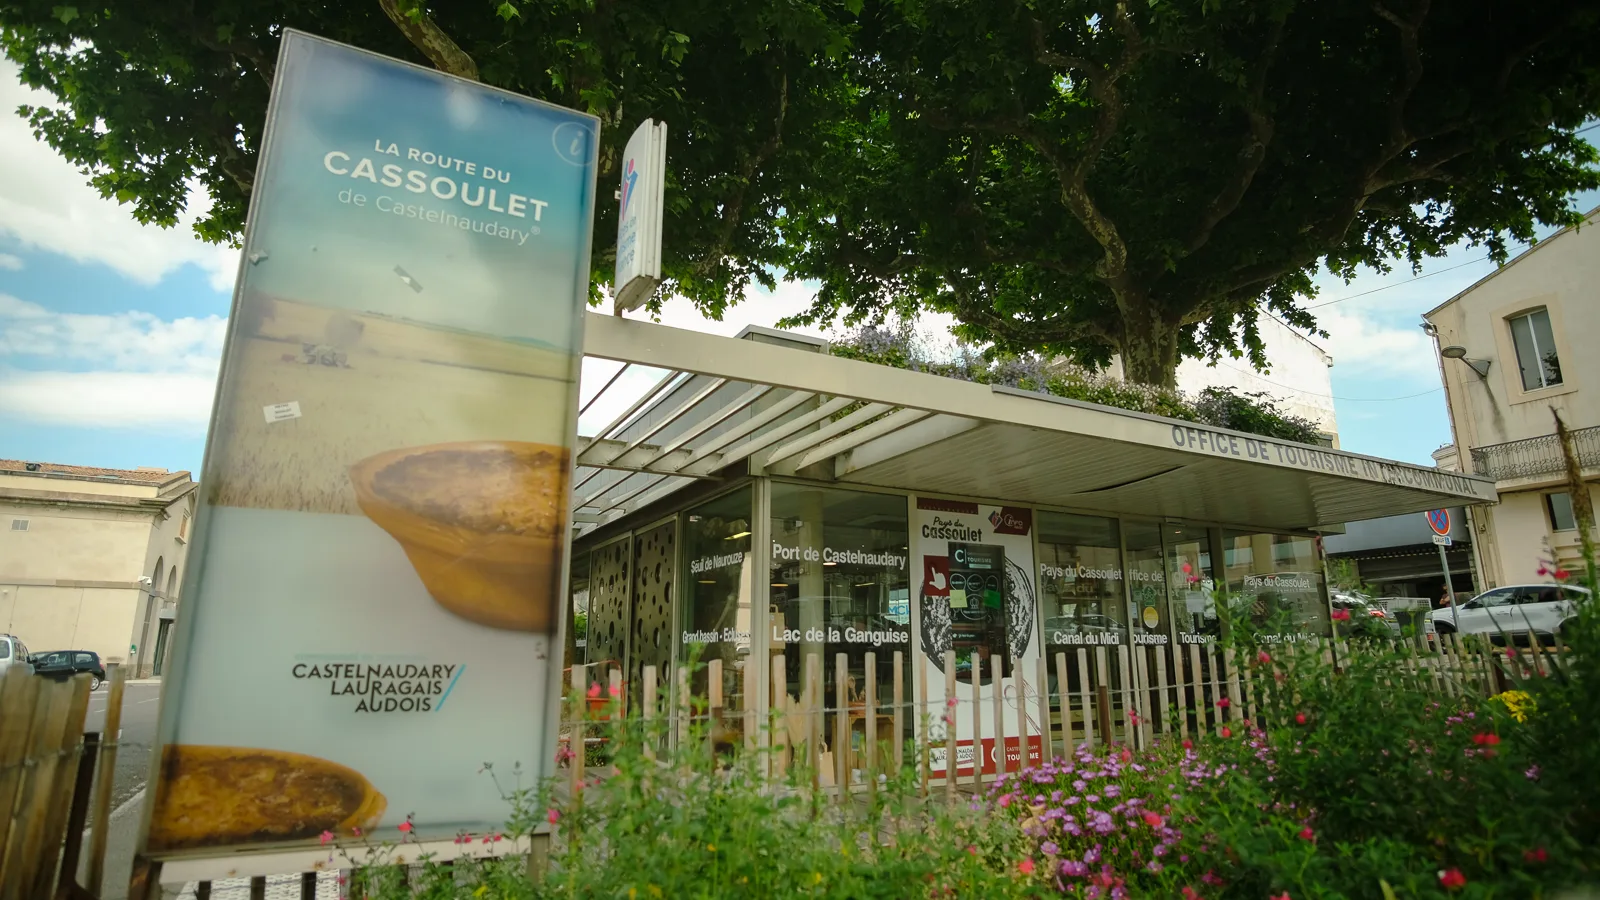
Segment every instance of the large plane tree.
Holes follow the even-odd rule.
[[[70,0],[0,0],[0,46],[20,67],[24,82],[53,94],[59,103],[24,110],[40,137],[83,170],[102,194],[126,203],[141,222],[176,224],[196,183],[211,201],[195,228],[208,241],[237,241],[245,219],[280,35],[289,26],[587,112],[602,118],[601,197],[608,201],[616,184],[619,151],[638,122],[649,115],[668,122],[670,154],[663,268],[671,291],[686,295],[712,314],[740,299],[752,279],[771,285],[780,245],[775,226],[786,181],[816,155],[809,142],[832,120],[833,95],[817,88],[839,78],[830,61],[846,53],[856,0],[751,0],[742,4],[703,0],[487,0],[453,3],[388,0],[307,3],[302,0],[145,0],[75,4]],[[616,204],[598,204],[593,268],[597,281],[610,279]]]
[[[1119,353],[1130,379],[1170,386],[1183,355],[1243,354],[1264,365],[1256,323],[1264,309],[1307,331],[1317,324],[1304,307],[1320,265],[1341,274],[1425,259],[1465,240],[1503,258],[1509,240],[1532,239],[1537,225],[1574,222],[1569,195],[1597,185],[1594,150],[1574,132],[1600,108],[1600,4],[1553,0],[1251,0],[1242,3],[1207,0],[910,0],[868,8],[846,82],[836,88],[844,105],[800,194],[789,197],[785,227],[789,272],[824,284],[817,303],[803,319],[875,318],[887,311],[943,310],[954,314],[968,337],[1011,350],[1056,352],[1096,365]]]

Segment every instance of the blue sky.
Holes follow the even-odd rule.
[[[10,62],[0,64],[0,170],[13,175],[0,184],[0,457],[113,467],[153,466],[198,471],[238,255],[235,251],[200,244],[184,225],[171,231],[141,226],[121,207],[97,197],[77,171],[34,140],[23,121],[7,112],[26,102],[41,102],[18,84]],[[1418,281],[1406,267],[1389,274],[1365,273],[1350,285],[1328,278],[1316,303],[1337,302],[1317,310],[1330,337],[1314,339],[1333,355],[1332,387],[1342,446],[1348,450],[1429,465],[1431,452],[1451,439],[1432,345],[1418,327],[1419,315],[1494,270],[1481,249],[1461,250],[1429,263]],[[748,323],[767,325],[806,306],[811,292],[802,284],[783,284],[774,295],[756,290],[722,322],[707,322],[682,302],[669,303],[663,322],[730,335]],[[1582,210],[1600,205],[1598,194],[1577,199]]]

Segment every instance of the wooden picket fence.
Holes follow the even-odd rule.
[[[692,737],[727,748],[763,749],[768,774],[780,779],[796,774],[813,787],[840,792],[876,789],[882,775],[913,767],[923,795],[942,789],[950,798],[995,778],[1088,747],[1116,744],[1138,748],[1261,723],[1274,683],[1274,665],[1241,665],[1232,650],[1212,644],[1094,646],[1058,651],[1024,666],[991,657],[987,682],[976,667],[962,683],[966,697],[953,702],[929,700],[927,669],[917,672],[915,694],[909,693],[905,653],[893,651],[891,677],[879,684],[876,654],[868,652],[862,670],[853,672],[847,654],[835,655],[833,697],[825,697],[822,655],[812,653],[804,659],[798,695],[791,694],[787,659],[774,656],[765,721],[755,702],[754,669],[742,667],[737,696],[725,698],[724,660],[705,663],[707,691],[691,696],[687,668],[677,666],[674,690],[663,690],[657,667],[644,666],[642,691],[631,691],[616,665],[574,666],[562,722],[561,755],[569,769],[566,790],[575,795],[604,768],[590,764],[612,742],[647,733],[645,752],[656,755],[689,745]],[[1483,641],[1452,635],[1421,635],[1397,645],[1321,641],[1314,650],[1338,672],[1353,654],[1402,651],[1391,660],[1390,683],[1450,698],[1495,694],[1510,688],[1511,679],[1550,672],[1550,654],[1536,639],[1507,653]],[[992,761],[951,766],[961,747],[982,748],[992,740]],[[945,653],[943,697],[956,697],[958,676],[954,653]],[[861,696],[850,696],[846,687],[855,675],[864,675]],[[830,747],[825,722],[833,720],[833,735],[853,735]],[[912,739],[906,725],[917,723],[921,740]],[[619,728],[619,717],[644,728]],[[853,747],[857,727],[862,738],[860,751]],[[885,725],[890,739],[873,739]]]
[[[13,666],[0,683],[0,900],[91,900],[99,896],[104,869],[107,827],[96,827],[90,837],[86,885],[78,884],[77,875],[83,856],[83,839],[92,804],[94,824],[108,821],[121,703],[127,673],[114,665],[108,673],[107,741],[100,734],[83,732],[91,691],[89,675],[79,675],[70,680],[43,679]]]

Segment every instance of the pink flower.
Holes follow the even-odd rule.
[[[957,706],[958,702],[957,698],[951,697],[947,699],[946,704],[948,708],[953,708]]]
[[[1541,770],[1538,765],[1531,765],[1524,773],[1525,777],[1530,780],[1538,780],[1540,776]]]
[[[1302,829],[1297,835],[1300,839],[1308,841],[1314,840],[1315,836],[1313,829],[1308,826]]]
[[[608,693],[610,697],[615,698],[620,696],[621,692],[621,686],[618,684],[612,684],[608,686]]]
[[[1512,648],[1508,647],[1505,651],[1505,655],[1507,659],[1512,660],[1517,660],[1517,655],[1516,651]]]
[[[409,834],[413,829],[413,824],[409,819],[396,826],[402,833]]]
[[[1221,736],[1226,739],[1227,738],[1231,738],[1232,734],[1231,729],[1225,725],[1221,730]]]
[[[1442,870],[1438,872],[1438,878],[1441,885],[1448,890],[1457,890],[1466,885],[1467,880],[1458,868],[1451,868],[1446,870]]]
[[[1159,828],[1164,822],[1163,818],[1158,814],[1152,811],[1146,810],[1142,815],[1143,821],[1148,825],[1154,828]]]
[[[1306,725],[1307,719],[1305,713],[1301,712],[1296,714],[1295,719],[1296,723],[1300,725]]]
[[[1010,805],[1011,799],[1011,794],[1004,794],[1000,796],[998,803],[1001,808],[1006,808]]]
[[[594,682],[588,687],[587,696],[592,699],[599,697],[601,689],[600,682]]]
[[[333,832],[325,830],[320,834],[320,843],[325,845],[334,840],[335,836]]]
[[[1231,700],[1227,697],[1221,697],[1216,702],[1216,706],[1220,708],[1228,708],[1231,704]]]
[[[1035,869],[1035,862],[1030,858],[1021,861],[1018,865],[1018,870],[1024,875],[1031,875]]]
[[[1121,763],[1128,764],[1132,759],[1132,755],[1130,751],[1126,749],[1123,749],[1120,754]]]
[[[1331,617],[1332,621],[1349,621],[1351,617],[1349,610],[1340,609],[1332,610]]]
[[[549,823],[553,825],[557,823],[560,818],[560,814],[558,810],[554,808],[550,808],[547,813],[547,819]]]
[[[358,827],[352,827],[352,834],[357,837],[360,837],[362,834],[362,830]]]
[[[1269,900],[1291,900],[1290,894],[1286,891],[1281,894],[1269,897]]]
[[[1190,886],[1186,885],[1182,888],[1182,896],[1183,900],[1200,900],[1200,894]]]
[[[1259,663],[1265,665],[1270,664],[1272,660],[1270,654],[1263,650],[1258,652],[1257,659]]]

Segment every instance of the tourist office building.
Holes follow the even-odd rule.
[[[1037,707],[1016,700],[1013,665],[1032,683],[1041,657],[1082,648],[1142,646],[1166,652],[1218,636],[1217,589],[1278,626],[1280,641],[1329,635],[1331,622],[1319,536],[1354,520],[1495,500],[1492,482],[1468,476],[1089,404],[832,357],[822,341],[761,328],[730,339],[591,313],[585,354],[622,363],[602,386],[586,385],[573,500],[576,522],[567,628],[582,621],[582,644],[568,638],[570,663],[620,667],[636,704],[646,665],[667,673],[690,658],[720,659],[726,706],[790,714],[805,692],[807,657],[819,655],[828,706],[836,696],[838,654],[849,660],[845,686],[853,706],[865,696],[868,653],[875,659],[878,701],[888,715],[894,653],[902,653],[904,691],[928,709],[944,709],[946,650],[955,652],[960,741],[972,737],[973,669],[985,710],[1000,689],[1010,736]],[[691,675],[695,692],[706,693],[706,667]],[[648,371],[650,388],[618,394]],[[834,716],[827,716],[823,741],[833,747]],[[1002,684],[990,683],[994,659],[1001,661]],[[905,738],[922,726],[908,714]]]

